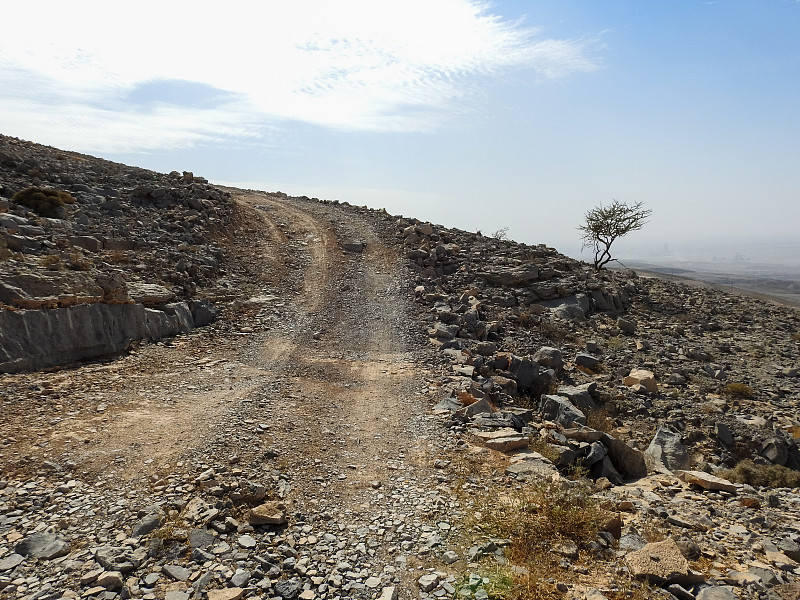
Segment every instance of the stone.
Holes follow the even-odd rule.
[[[737,486],[731,482],[722,478],[700,471],[691,471],[679,470],[674,473],[678,478],[687,483],[697,485],[708,490],[719,490],[731,493],[737,493]]]
[[[491,432],[477,432],[477,436],[481,438],[487,448],[501,452],[506,453],[529,446],[530,441],[529,436],[517,433],[513,430],[501,429]]]
[[[597,409],[597,406],[588,390],[582,387],[568,386],[561,386],[556,390],[556,395],[567,398],[571,403],[585,413],[590,412]]]
[[[600,364],[600,359],[593,355],[584,352],[576,353],[575,364],[578,366],[583,367],[592,371],[596,371]]]
[[[35,533],[23,539],[16,544],[15,549],[16,553],[23,556],[31,556],[35,558],[48,559],[52,559],[67,555],[69,552],[69,543],[65,540],[52,533],[41,532]]]
[[[219,514],[219,510],[206,503],[201,497],[195,497],[189,501],[183,511],[182,515],[185,520],[190,523],[202,524],[206,524],[215,518]]]
[[[169,303],[175,298],[175,293],[161,285],[137,282],[132,282],[127,285],[129,297],[135,302],[151,307]]]
[[[532,356],[532,360],[542,366],[556,370],[563,368],[564,364],[562,352],[554,347],[542,347]]]
[[[164,600],[189,600],[191,596],[189,592],[178,590],[173,590],[165,592]]]
[[[645,452],[645,460],[651,470],[669,473],[675,470],[684,470],[689,466],[690,456],[688,451],[681,441],[681,434],[662,424]]]
[[[297,580],[293,579],[291,580],[282,580],[275,583],[274,590],[277,595],[285,600],[293,600],[298,597],[302,589],[302,584]]]
[[[623,385],[630,387],[641,385],[647,392],[652,394],[657,392],[657,384],[654,373],[651,371],[643,369],[633,369],[623,380]]]
[[[211,533],[203,529],[193,529],[189,532],[188,541],[190,548],[206,548],[215,543],[216,539]]]
[[[162,567],[162,573],[173,579],[177,581],[184,581],[188,579],[192,572],[188,569],[179,565],[167,564]]]
[[[132,340],[155,340],[181,333],[182,325],[178,319],[161,311],[147,308],[139,304],[115,304],[95,303],[45,310],[0,311],[0,330],[3,334],[0,338],[0,372],[11,373],[40,369],[60,364],[119,353],[128,348]]]
[[[7,571],[13,569],[24,561],[24,556],[18,553],[14,553],[0,559],[0,572]]]
[[[441,559],[443,563],[448,565],[457,562],[459,558],[458,554],[452,550],[448,550],[442,554]]]
[[[244,595],[244,588],[232,587],[218,590],[210,590],[206,591],[208,600],[240,600]],[[281,596],[284,598],[288,598],[288,596]]]
[[[632,335],[636,332],[636,323],[631,320],[620,317],[617,320],[617,326],[622,332],[627,334]]]
[[[387,586],[382,588],[381,595],[375,600],[397,600],[398,596],[397,588],[394,586]]]
[[[117,571],[108,571],[100,574],[95,581],[95,584],[103,587],[108,590],[117,590],[123,588],[124,581],[122,573]]]
[[[732,447],[734,443],[734,436],[732,432],[729,427],[725,424],[717,421],[714,425],[714,431],[715,435],[719,441],[727,447]]]
[[[286,507],[284,503],[279,501],[269,501],[251,509],[249,514],[248,521],[251,525],[280,525],[287,521]]]
[[[147,515],[138,521],[131,531],[131,537],[140,537],[146,535],[159,528],[164,523],[164,515],[162,512],[158,512]]]
[[[551,395],[542,395],[539,403],[538,410],[546,420],[554,421],[568,427],[576,423],[582,425],[586,425],[586,417],[584,413],[578,409],[567,399],[559,396]]]
[[[649,543],[640,549],[631,552],[626,555],[624,560],[632,576],[660,585],[674,582],[679,583],[689,575],[689,563],[682,555],[679,548],[670,537],[660,542]]]
[[[432,591],[438,585],[439,577],[435,574],[426,574],[418,579],[418,585],[421,591],[426,592],[426,593]]]
[[[602,433],[601,440],[608,450],[608,457],[611,461],[615,469],[617,470],[624,480],[632,480],[641,478],[647,476],[647,467],[643,452],[632,447],[607,433]]]
[[[696,596],[696,600],[737,600],[737,596],[731,587],[727,586],[710,586],[702,588]]]

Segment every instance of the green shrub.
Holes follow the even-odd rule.
[[[50,218],[59,218],[62,213],[61,209],[67,204],[74,204],[77,200],[67,192],[48,188],[35,187],[31,187],[18,192],[12,197],[12,201],[16,203],[29,208],[35,212],[40,216]]]

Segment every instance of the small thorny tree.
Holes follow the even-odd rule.
[[[615,200],[609,205],[596,207],[588,211],[585,215],[585,224],[578,227],[582,234],[583,245],[582,249],[589,247],[594,249],[594,268],[599,271],[604,265],[613,260],[610,251],[611,246],[615,240],[633,231],[641,229],[653,212],[648,209],[644,209],[642,201],[631,205]]]

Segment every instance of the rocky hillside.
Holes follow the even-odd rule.
[[[0,136],[0,308],[0,372],[30,369],[122,351],[131,340],[161,338],[210,321],[215,316],[205,288],[220,278],[222,250],[215,240],[231,220],[232,209],[228,194],[208,184],[206,180],[189,172],[162,174]],[[68,203],[37,210],[23,204],[22,191],[32,188],[56,189],[67,193]],[[69,319],[77,324],[69,331],[60,325]],[[59,343],[46,333],[59,329]],[[82,335],[87,328],[93,332],[91,336]],[[112,331],[103,324],[113,322]],[[20,313],[18,309],[40,312]]]
[[[341,203],[215,187],[189,173],[161,174],[0,136],[0,374],[0,598],[274,599],[549,598],[620,600],[624,598],[785,600],[800,597],[800,312],[777,304],[625,272],[596,271],[545,246],[530,246]]]

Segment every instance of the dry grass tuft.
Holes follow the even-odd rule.
[[[755,392],[750,386],[742,383],[729,383],[723,387],[722,392],[724,394],[731,397],[738,398],[749,399],[753,397]]]
[[[778,465],[761,465],[748,460],[741,460],[734,469],[723,470],[716,474],[733,482],[765,487],[778,487],[795,488],[800,487],[800,472]]]

